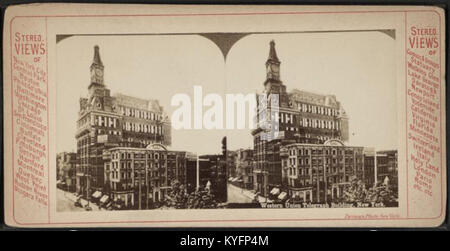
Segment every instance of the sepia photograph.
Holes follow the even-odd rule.
[[[344,30],[286,32],[153,34],[74,34],[56,34],[56,187],[57,212],[117,210],[272,208],[368,208],[398,207],[398,133],[395,43],[396,30],[379,29],[350,31]]]

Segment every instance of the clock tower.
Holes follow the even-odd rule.
[[[289,103],[288,96],[286,92],[286,87],[280,79],[280,66],[281,62],[278,58],[275,47],[275,42],[272,40],[270,44],[269,56],[266,62],[266,79],[264,83],[264,91],[267,95],[272,94],[279,94],[279,107],[289,107]]]
[[[112,98],[110,94],[110,90],[105,86],[104,81],[104,66],[102,62],[100,57],[99,46],[95,45],[94,48],[94,55],[92,63],[90,69],[91,78],[89,88],[88,86],[89,97],[87,101],[88,106],[89,106],[94,110],[112,111],[113,109]]]
[[[270,43],[270,47],[269,56],[266,62],[266,65],[267,79],[278,81],[280,81],[280,62],[277,56],[277,54],[275,48],[275,42],[272,40]]]
[[[104,77],[103,79],[104,71],[104,66],[102,62],[100,57],[99,46],[97,45],[95,46],[94,47],[94,56],[93,61],[90,67],[91,79],[91,85],[99,85],[103,86],[104,84]]]

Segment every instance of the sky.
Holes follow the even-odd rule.
[[[76,151],[75,131],[80,97],[87,97],[87,88],[90,82],[90,67],[93,56],[94,45],[99,45],[102,62],[105,66],[104,83],[113,93],[120,93],[147,99],[158,99],[169,117],[177,107],[171,105],[171,99],[175,94],[184,93],[193,98],[193,85],[203,86],[203,94],[216,93],[224,97],[226,93],[237,94],[261,93],[266,74],[265,64],[269,51],[269,42],[274,39],[278,56],[281,62],[281,79],[288,90],[297,89],[323,94],[335,94],[349,116],[350,138],[348,145],[373,147],[377,149],[397,149],[397,114],[395,40],[380,32],[346,32],[340,33],[262,34],[257,34],[246,36],[233,45],[225,61],[219,48],[212,41],[197,35],[77,36],[64,39],[57,44],[57,104],[56,119],[57,152],[66,151]],[[241,148],[253,147],[253,140],[249,129],[233,130],[200,130],[172,129],[172,149],[188,151],[201,154],[221,152],[221,137],[227,136],[229,149],[233,150]],[[203,107],[204,113],[209,107]]]

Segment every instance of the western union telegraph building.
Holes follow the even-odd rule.
[[[374,168],[366,168],[370,164],[364,163],[366,148],[347,146],[343,143],[349,139],[348,117],[342,105],[334,95],[325,95],[298,90],[287,92],[280,76],[280,62],[275,49],[275,42],[271,41],[270,46],[269,56],[266,62],[266,77],[263,94],[267,97],[264,101],[258,100],[258,109],[257,116],[263,116],[269,120],[273,120],[278,123],[270,129],[265,128],[259,122],[257,129],[253,130],[254,146],[253,190],[264,196],[277,195],[280,200],[284,197],[301,197],[303,201],[318,202],[323,202],[340,197],[344,188],[352,177],[357,177],[369,185],[373,185]],[[276,136],[267,139],[267,131],[275,128],[279,132]],[[279,98],[275,104],[269,98],[272,93]]]
[[[104,66],[100,56],[99,47],[95,45],[93,61],[90,67],[91,78],[87,98],[80,98],[80,108],[78,116],[76,137],[77,145],[76,192],[90,199],[122,201],[125,206],[135,206],[140,201],[139,207],[148,206],[148,201],[138,195],[145,196],[153,201],[161,199],[164,195],[164,190],[168,185],[168,179],[185,179],[184,162],[187,153],[170,151],[166,149],[171,143],[171,127],[170,122],[157,100],[147,100],[120,94],[112,95],[104,82]],[[151,166],[150,170],[145,167]]]

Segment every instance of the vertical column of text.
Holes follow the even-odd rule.
[[[439,24],[436,19],[437,14],[430,11],[430,15],[407,13],[406,67],[407,79],[407,103],[408,115],[407,119],[408,155],[408,182],[412,195],[410,199],[411,205],[416,211],[427,206],[429,214],[435,216],[438,208],[428,209],[434,205],[438,205],[435,201],[439,201],[441,194],[441,142],[441,107],[440,56],[440,31]]]
[[[48,112],[47,61],[47,45],[45,29],[45,18],[35,19],[33,20],[18,19],[13,22],[11,37],[11,62],[12,66],[11,70],[12,92],[13,140],[14,144],[13,155],[13,161],[14,206],[16,218],[28,223],[28,218],[42,221],[42,217],[47,215],[49,202],[48,193]]]

